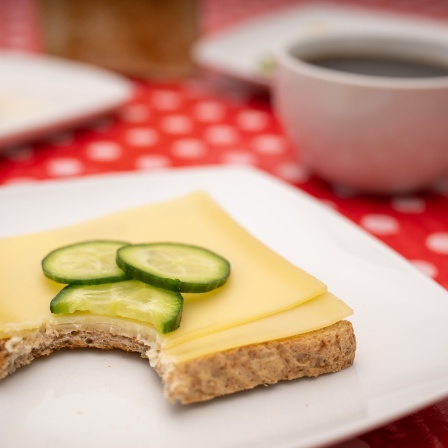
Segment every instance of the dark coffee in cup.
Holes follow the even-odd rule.
[[[278,117],[295,148],[300,162],[316,174],[333,183],[375,193],[401,194],[427,187],[433,182],[445,176],[448,171],[448,135],[447,128],[448,106],[448,39],[438,39],[401,31],[365,32],[358,30],[344,30],[301,37],[275,52],[276,69],[273,81],[273,104]]]
[[[363,75],[392,77],[405,78],[417,78],[448,77],[448,66],[415,59],[408,59],[384,55],[342,54],[338,55],[335,54],[331,55],[321,55],[312,57],[302,58],[305,62],[327,69]]]
[[[343,73],[391,78],[426,79],[448,77],[448,65],[447,44],[425,40],[419,40],[412,37],[374,35],[366,36],[361,35],[354,37],[349,37],[342,35],[335,35],[330,38],[323,37],[309,40],[305,43],[300,43],[290,48],[290,54],[300,62],[316,67]]]

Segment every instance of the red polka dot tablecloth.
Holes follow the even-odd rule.
[[[0,185],[22,182],[38,182],[48,179],[76,177],[101,173],[157,170],[170,167],[227,164],[248,164],[270,173],[303,190],[332,207],[390,246],[443,287],[448,288],[448,179],[435,184],[428,191],[391,197],[380,197],[362,194],[320,180],[302,166],[272,111],[268,91],[218,74],[201,73],[192,78],[169,84],[157,84],[133,78],[134,97],[115,114],[92,122],[82,127],[51,135],[40,141],[9,148],[0,154]],[[398,421],[347,442],[343,446],[352,448],[407,447],[448,447],[448,399]],[[12,48],[30,51],[39,51],[39,33],[33,0],[1,0],[0,5],[0,48]],[[200,6],[202,33],[211,33],[238,21],[300,2],[296,0],[203,0]],[[448,21],[448,0],[363,0],[355,4],[437,17]]]

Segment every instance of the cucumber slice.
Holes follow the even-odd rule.
[[[97,285],[69,285],[62,289],[59,294],[55,296],[50,305],[51,312],[57,314],[73,313],[77,311],[87,311],[93,313],[134,319],[152,324],[156,330],[162,333],[167,333],[179,328],[183,306],[183,297],[178,293],[153,287],[137,280],[129,280],[120,282]]]
[[[116,251],[128,243],[120,241],[100,240],[95,240],[91,241],[86,241],[61,247],[49,253],[42,261],[42,268],[45,276],[57,282],[67,284],[89,285],[115,282],[125,280],[129,278],[116,264]]]
[[[194,293],[205,292],[212,290],[224,284],[230,274],[230,264],[226,259],[211,251],[197,246],[178,243],[152,243],[131,245],[120,248],[117,252],[117,265],[131,277],[154,286],[174,291]]]

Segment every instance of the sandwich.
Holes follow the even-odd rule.
[[[353,327],[348,318],[354,311],[331,292],[323,282],[286,260],[251,234],[237,222],[206,192],[197,191],[181,197],[117,212],[62,228],[7,238],[0,240],[0,340],[0,380],[36,359],[58,350],[81,348],[120,349],[138,353],[149,362],[161,379],[166,400],[190,404],[277,382],[337,372],[352,365],[355,357],[356,341]],[[176,278],[176,274],[163,277],[138,265],[147,263],[148,255],[140,255],[149,248],[153,250],[198,252],[213,272],[207,277]],[[96,272],[93,280],[84,273],[81,282],[71,277],[72,266],[62,273],[64,255],[73,254],[77,248],[93,246],[111,251],[114,264],[112,277],[101,274],[94,263],[88,266]]]

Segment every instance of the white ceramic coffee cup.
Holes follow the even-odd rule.
[[[358,54],[375,55],[424,61],[448,67],[448,43],[399,34],[379,35],[346,32],[302,39],[285,47],[275,55],[276,67],[273,83],[273,98],[274,108],[287,134],[297,149],[301,162],[311,168],[315,173],[332,182],[371,192],[390,193],[407,192],[425,187],[448,173],[448,76],[427,78],[402,78],[355,74],[320,67],[305,61],[309,57]]]

